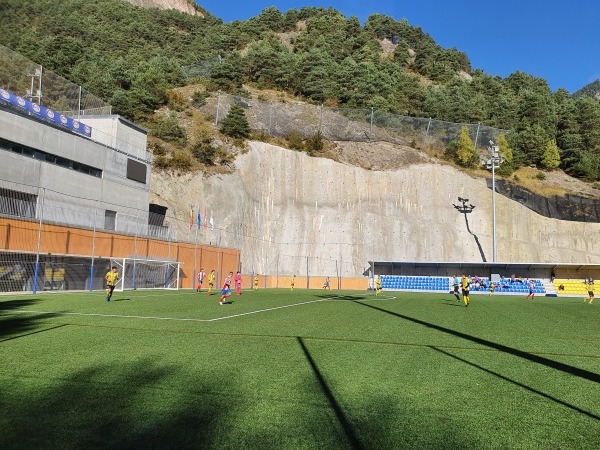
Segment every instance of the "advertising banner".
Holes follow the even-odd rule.
[[[59,113],[48,108],[37,104],[28,99],[19,96],[9,91],[0,88],[0,101],[11,106],[19,108],[26,111],[32,115],[44,120],[58,125],[68,129],[76,133],[91,138],[91,127],[88,126],[72,118]]]

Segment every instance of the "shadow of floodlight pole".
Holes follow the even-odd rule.
[[[460,213],[464,214],[467,230],[474,238],[479,250],[480,254],[482,258],[483,262],[487,262],[486,257],[480,242],[477,235],[470,230],[467,214],[471,213],[475,209],[475,205],[469,203],[469,199],[467,198],[458,197],[458,201],[462,204],[459,205],[453,204],[454,208],[458,210]]]

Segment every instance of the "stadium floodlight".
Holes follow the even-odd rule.
[[[489,158],[486,164],[487,168],[492,170],[492,175],[492,247],[493,245],[492,254],[492,261],[496,262],[497,251],[496,236],[496,215],[495,192],[495,169],[499,168],[504,159],[504,158],[499,152],[499,146],[495,145],[493,141],[489,140],[490,146],[488,147],[489,153]]]

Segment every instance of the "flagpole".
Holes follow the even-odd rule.
[[[196,227],[195,239],[194,244],[194,268],[193,273],[192,290],[196,284],[196,277],[197,257],[197,241],[198,231]]]

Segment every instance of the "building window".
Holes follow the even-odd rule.
[[[141,183],[146,184],[147,169],[146,165],[137,161],[128,158],[127,163],[126,174],[127,178]]]
[[[106,210],[105,213],[105,224],[104,228],[107,230],[112,230],[113,232],[116,228],[116,211]]]
[[[0,149],[6,150],[49,163],[53,164],[72,170],[76,171],[99,178],[102,178],[102,170],[58,156],[39,150],[35,149],[16,143],[2,139],[0,139]]]
[[[37,197],[36,195],[0,188],[0,214],[5,215],[29,218],[35,218]]]

